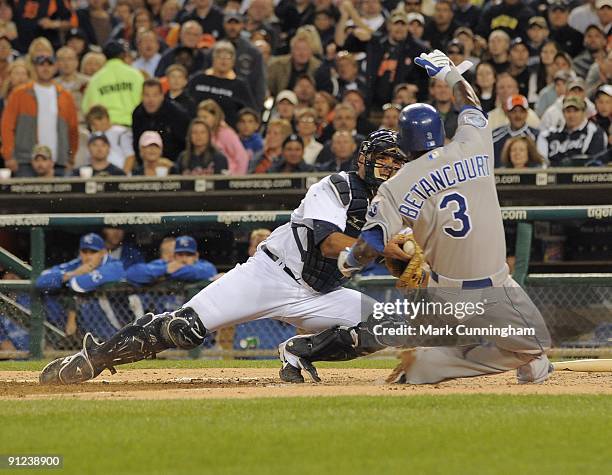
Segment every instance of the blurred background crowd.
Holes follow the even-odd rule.
[[[379,127],[396,129],[401,107],[417,101],[432,103],[443,117],[447,138],[454,136],[458,114],[450,88],[442,81],[431,80],[412,61],[416,55],[436,48],[446,52],[456,64],[468,59],[475,65],[465,74],[476,89],[493,128],[496,167],[602,166],[609,162],[612,60],[611,36],[612,0],[502,0],[481,2],[466,0],[229,0],[222,4],[209,0],[0,0],[0,88],[2,176],[32,177],[115,175],[151,176],[326,171],[350,170],[361,140]]]

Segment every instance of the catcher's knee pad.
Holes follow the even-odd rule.
[[[361,325],[351,328],[336,326],[314,335],[304,336],[299,336],[292,339],[286,344],[286,350],[295,355],[308,361],[342,361],[349,360],[375,352],[383,347],[379,345],[372,345],[374,340],[370,341],[366,338],[362,338],[367,335]]]
[[[203,343],[206,335],[207,331],[196,312],[190,306],[164,316],[160,329],[161,335],[165,342],[174,347],[185,349],[192,349],[197,347]]]

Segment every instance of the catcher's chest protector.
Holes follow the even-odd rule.
[[[296,225],[294,228],[294,236],[302,257],[303,264],[302,279],[314,290],[323,293],[329,292],[343,285],[348,279],[341,274],[337,267],[336,258],[327,258],[322,255],[320,249],[314,244],[314,231],[307,227],[307,247],[304,249],[297,233]],[[348,183],[341,175],[334,175],[330,176],[330,182],[334,187],[341,201],[345,206],[348,204],[346,225],[344,234],[357,239],[365,222],[365,215],[369,205],[369,195],[365,183],[356,173],[352,172],[348,174],[349,179]]]

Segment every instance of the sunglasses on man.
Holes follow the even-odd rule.
[[[55,63],[55,58],[52,56],[37,56],[33,58],[33,64],[38,65],[46,65],[44,64],[50,65],[54,65]]]

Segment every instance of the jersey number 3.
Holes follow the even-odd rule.
[[[455,222],[452,227],[444,227],[443,231],[452,238],[459,239],[465,238],[470,232],[472,228],[470,217],[468,213],[468,208],[466,200],[464,196],[456,192],[453,192],[445,195],[439,203],[439,209],[443,210],[450,207],[453,211],[452,215]]]

